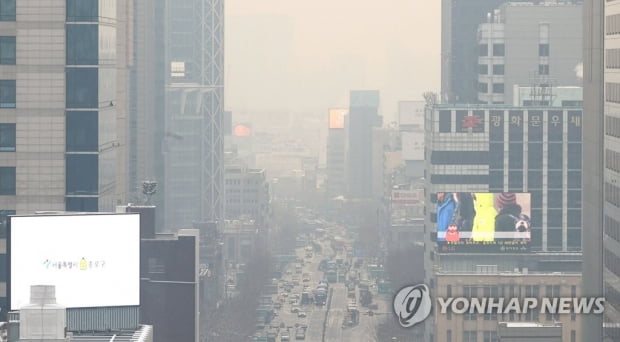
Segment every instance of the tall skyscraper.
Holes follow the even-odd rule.
[[[346,176],[345,172],[346,168],[345,148],[346,142],[345,119],[348,114],[348,109],[330,109],[328,115],[328,129],[326,159],[327,170],[327,193],[330,198],[346,194]]]
[[[588,317],[585,323],[584,335],[591,340],[612,341],[620,341],[620,261],[620,181],[620,82],[620,46],[618,39],[620,32],[620,5],[614,1],[586,1],[584,7],[584,110],[589,119],[584,125],[584,165],[588,165],[588,173],[584,177],[584,224],[591,228],[590,233],[584,236],[584,263],[589,266],[584,268],[584,289],[587,295],[594,296],[603,293],[606,299],[606,305],[603,317],[596,316]]]
[[[222,127],[224,92],[224,44],[224,0],[195,0],[187,1],[167,0],[165,20],[166,81],[164,131],[164,168],[165,224],[167,228],[189,227],[194,222],[212,221],[221,223],[223,216],[223,140]]]
[[[350,96],[350,104],[349,113],[346,119],[346,130],[347,138],[346,152],[347,172],[347,180],[348,198],[364,199],[370,199],[372,196],[372,127],[381,127],[381,117],[378,113],[379,101],[379,92],[375,90],[368,90],[366,91],[351,91]]]
[[[21,2],[10,0],[2,2],[0,9],[0,51],[0,215],[2,219],[0,238],[6,237],[5,216],[12,214],[31,214],[36,211],[112,211],[117,203],[125,201],[125,148],[125,124],[127,98],[123,96],[126,84],[128,31],[132,13],[126,9],[126,2],[118,5],[116,1],[99,1],[55,0],[43,2]],[[0,273],[7,272],[2,265]],[[2,292],[0,298],[7,296]]]
[[[436,105],[427,109],[425,124],[426,167],[425,172],[426,207],[425,236],[427,282],[436,296],[494,297],[543,296],[580,296],[581,246],[582,227],[581,216],[581,137],[582,107],[518,107],[501,105]],[[561,315],[492,315],[456,317],[437,315],[427,326],[439,342],[447,339],[447,331],[466,340],[477,340],[477,335],[493,341],[499,321],[564,322],[564,336],[579,336],[581,316]]]
[[[513,103],[514,87],[539,86],[548,91],[558,86],[581,86],[582,80],[577,71],[582,61],[581,51],[582,31],[581,27],[582,9],[581,4],[563,3],[546,3],[540,4],[511,2],[503,5],[493,12],[486,22],[479,25],[478,32],[478,102],[490,104]],[[552,97],[553,94],[542,93],[538,96]]]
[[[163,197],[162,190],[164,165],[162,155],[162,145],[165,140],[164,129],[165,78],[166,72],[164,38],[164,0],[133,0],[130,10],[133,14],[132,29],[130,33],[132,38],[132,43],[128,48],[131,53],[129,81],[129,112],[127,120],[128,124],[128,164],[127,171],[129,175],[127,188],[128,194],[128,201],[132,203],[143,203],[144,199],[141,193],[141,183],[146,180],[158,181],[160,194],[153,197],[153,204],[163,208]],[[158,231],[163,227],[163,210],[158,210]]]

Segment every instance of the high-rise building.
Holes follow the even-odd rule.
[[[426,171],[427,191],[436,192],[450,191],[491,192],[529,193],[531,197],[531,246],[533,250],[552,251],[581,251],[581,135],[582,107],[523,107],[480,105],[436,105],[427,111],[426,149],[428,153]]]
[[[165,224],[167,228],[189,227],[194,222],[220,222],[224,215],[223,198],[223,140],[222,127],[224,92],[223,47],[224,31],[224,0],[196,0],[186,1],[166,0],[165,29],[166,79],[164,133],[164,168],[163,195],[165,199]]]
[[[264,169],[254,169],[250,168],[243,161],[232,154],[227,152],[225,164],[224,181],[224,188],[226,196],[225,219],[230,220],[234,220],[242,217],[253,220],[262,228],[265,229],[269,227],[271,222],[271,201],[269,184],[266,178],[266,173]]]
[[[141,204],[144,200],[141,193],[141,182],[148,180],[163,183],[163,173],[164,167],[162,155],[162,141],[175,138],[164,134],[164,121],[165,79],[166,71],[164,38],[164,0],[134,0],[129,10],[133,15],[132,28],[130,32],[132,38],[132,44],[126,48],[130,51],[129,97],[128,130],[128,165],[127,170],[129,174],[127,188],[129,202]],[[163,208],[163,193],[153,197],[153,204]],[[163,228],[163,210],[157,210],[159,231]],[[160,193],[163,186],[159,186]]]
[[[129,42],[131,12],[126,10],[125,3],[118,5],[116,1],[95,1],[55,0],[35,3],[10,1],[4,1],[0,9],[0,48],[2,52],[0,59],[0,191],[0,239],[6,236],[6,215],[31,213],[44,210],[63,211],[112,211],[116,204],[125,200],[125,160],[126,138],[124,133],[127,99],[124,95],[128,50],[124,48]]]
[[[580,277],[582,228],[581,215],[581,135],[582,107],[547,107],[541,106],[521,107],[501,105],[436,105],[427,108],[425,126],[426,172],[425,176],[426,206],[425,235],[427,283],[435,293],[446,294],[451,283],[457,297],[464,286],[475,288],[469,295],[475,297],[487,288],[498,290],[499,296],[514,297],[505,287],[519,277],[524,278],[524,287],[544,284],[544,288],[559,286],[562,295],[577,295],[570,286],[578,286]],[[487,317],[484,325],[450,323],[449,318],[441,315],[435,325],[430,322],[428,334],[435,334],[437,340],[445,340],[445,324],[451,324],[452,336],[480,336],[496,332],[498,321],[532,321],[548,323],[554,320],[544,317]],[[562,321],[575,325],[575,336],[580,335],[579,318],[561,317]],[[451,319],[462,322],[472,317],[466,316]],[[515,296],[528,296],[525,288]],[[526,273],[537,279],[530,284]],[[472,283],[465,282],[467,274],[472,276]],[[565,329],[564,336],[570,336],[571,331]],[[573,279],[571,284],[560,280]]]
[[[501,6],[490,15],[487,22],[479,25],[477,38],[478,42],[478,91],[477,102],[491,104],[512,103],[514,88],[520,86],[537,86],[547,92],[538,91],[539,101],[550,101],[554,94],[546,94],[556,86],[581,86],[581,76],[578,72],[582,62],[581,49],[582,34],[581,29],[582,5],[562,2],[528,3],[510,2]]]
[[[348,197],[352,199],[362,198],[369,199],[372,197],[372,189],[373,185],[372,174],[372,128],[381,126],[381,117],[378,112],[379,104],[379,92],[375,90],[369,90],[365,91],[351,91],[350,96],[350,104],[349,113],[346,117],[346,133],[347,137],[346,148],[346,161],[347,185]]]
[[[327,186],[327,193],[330,198],[346,194],[346,166],[345,149],[346,143],[345,122],[345,118],[348,114],[348,109],[330,109],[328,115],[328,128],[326,156]]]
[[[479,24],[486,22],[489,14],[502,4],[509,1],[503,0],[442,0],[441,73],[441,102],[460,103],[477,103],[478,50],[471,48],[477,45],[477,29]],[[540,3],[542,0],[525,1],[519,0],[514,2],[527,2]],[[581,2],[581,0],[563,1],[575,3]]]
[[[588,178],[587,183],[596,183],[591,190],[585,193],[584,210],[596,218],[594,222],[602,224],[603,230],[601,235],[599,229],[600,225],[595,226],[597,235],[587,241],[588,258],[594,262],[599,261],[602,250],[602,289],[606,299],[606,306],[603,319],[603,341],[620,341],[620,129],[620,41],[620,4],[613,1],[606,1],[603,9],[592,4],[586,20],[592,25],[588,32],[589,45],[592,49],[596,47],[601,48],[601,39],[603,39],[604,55],[602,50],[585,52],[590,54],[587,59],[588,65],[587,79],[598,84],[589,84],[586,92],[589,114],[596,123],[591,123],[586,131],[587,144],[584,150],[587,154],[586,165],[593,165],[593,173]],[[598,276],[596,267],[592,271],[587,271],[587,276]],[[595,280],[583,280],[588,285],[598,285]],[[604,77],[600,79],[600,70],[604,70]],[[605,25],[604,36],[602,30],[603,21]],[[600,203],[599,207],[592,206]]]

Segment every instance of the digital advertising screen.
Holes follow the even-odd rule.
[[[10,305],[10,310],[17,310],[30,302],[30,285],[55,285],[56,303],[70,308],[116,306],[139,306],[140,288],[140,214],[86,214],[84,215],[43,215],[10,217],[9,225],[8,252],[10,270],[8,286]]]
[[[329,129],[344,129],[345,127],[345,116],[348,115],[349,111],[348,109],[330,109],[329,111],[329,115],[328,119],[329,123]]]
[[[531,239],[531,199],[529,193],[475,193],[463,192],[455,193],[441,192],[436,194],[436,217],[437,241],[440,252],[528,252]]]

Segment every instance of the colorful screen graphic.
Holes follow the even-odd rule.
[[[437,239],[440,251],[448,252],[471,251],[508,251],[518,252],[527,251],[531,238],[531,201],[529,193],[470,193],[466,192],[454,193],[441,192],[436,194],[436,217]]]

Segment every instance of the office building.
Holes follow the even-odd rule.
[[[510,313],[468,313],[458,314],[453,312],[437,313],[434,331],[434,341],[507,341],[511,342],[524,341],[591,341],[581,339],[581,323],[582,315],[572,314],[556,314],[542,313],[538,310],[530,310],[523,314]],[[581,272],[532,272],[527,269],[507,270],[508,265],[496,266],[479,265],[472,269],[446,272],[436,272],[436,285],[433,296],[444,297],[486,298],[567,297],[581,296]],[[546,325],[555,325],[559,327],[553,330],[533,328]],[[531,329],[515,329],[527,326]],[[527,338],[527,340],[515,339],[516,337]],[[515,334],[515,330],[520,331],[521,335]],[[568,338],[562,340],[562,335]]]
[[[129,175],[127,187],[129,203],[143,204],[145,200],[141,191],[141,183],[146,180],[159,182],[159,195],[153,198],[153,204],[163,209],[164,198],[163,193],[163,173],[164,167],[162,155],[162,144],[165,139],[174,139],[174,136],[165,135],[164,130],[165,82],[166,69],[164,40],[160,38],[164,36],[164,0],[135,0],[127,3],[131,5],[128,11],[134,15],[130,32],[132,39],[132,44],[127,47],[130,52],[129,83],[129,111],[127,119],[129,148],[127,157],[128,163],[127,171]],[[163,231],[163,210],[158,210],[158,231]]]
[[[222,127],[224,95],[224,57],[224,0],[196,0],[186,1],[166,0],[165,9],[165,31],[164,35],[166,56],[165,64],[166,76],[165,104],[163,156],[164,168],[163,193],[165,200],[165,227],[171,229],[182,227],[189,227],[195,222],[215,222],[220,225],[224,214],[223,191],[223,140]]]
[[[346,148],[346,154],[347,192],[348,198],[355,199],[368,199],[372,198],[373,181],[372,176],[372,148],[373,144],[372,135],[372,127],[381,127],[381,117],[378,112],[379,104],[379,92],[375,90],[368,90],[364,91],[350,91],[350,104],[349,113],[345,118],[346,133],[347,137]]]
[[[584,329],[584,337],[605,341],[620,341],[620,269],[618,265],[620,261],[620,188],[618,184],[620,177],[620,116],[617,112],[620,108],[620,46],[617,38],[620,33],[620,5],[613,1],[586,1],[584,5],[584,114],[590,118],[584,125],[584,165],[588,165],[588,172],[584,176],[584,191],[583,210],[588,226],[592,227],[589,234],[584,237],[584,261],[589,266],[584,269],[584,289],[589,296],[605,295],[606,303],[604,315],[587,317]]]
[[[345,151],[346,143],[345,118],[348,114],[348,109],[330,109],[328,116],[328,128],[326,158],[327,186],[327,193],[330,198],[346,195],[346,159]]]
[[[428,154],[426,169],[427,195],[439,192],[452,192],[529,193],[531,201],[531,249],[546,251],[581,251],[581,135],[582,107],[522,107],[478,105],[437,105],[427,110],[427,126],[426,147]]]
[[[54,0],[45,2],[6,1],[0,16],[0,29],[3,33],[0,42],[3,55],[0,59],[0,186],[0,239],[6,237],[6,216],[13,214],[30,214],[40,210],[69,211],[111,211],[117,202],[126,200],[125,150],[127,146],[124,126],[127,112],[126,84],[128,51],[122,47],[130,42],[128,22],[131,16],[124,3],[117,6],[116,2]],[[0,271],[5,274],[4,265]],[[0,297],[6,297],[3,290]]]
[[[225,216],[226,220],[232,220],[244,217],[254,220],[259,225],[266,229],[271,225],[271,206],[270,189],[266,177],[266,171],[263,169],[255,169],[249,168],[245,162],[235,156],[235,154],[227,152],[225,157],[224,190],[226,195]]]
[[[163,341],[180,341],[195,342],[199,341],[199,288],[199,231],[195,229],[180,229],[177,234],[157,234],[151,239],[141,239],[141,298],[140,317],[141,323],[154,326],[154,342]]]
[[[442,0],[441,56],[441,103],[476,103],[478,97],[476,84],[478,72],[477,68],[478,50],[471,47],[477,46],[477,31],[478,25],[487,21],[487,15],[500,5],[506,2],[505,0]]]
[[[577,286],[580,280],[582,227],[581,216],[581,137],[582,107],[547,107],[543,106],[517,107],[502,105],[437,105],[427,108],[425,145],[427,153],[425,181],[426,199],[425,239],[426,255],[427,284],[437,291],[442,291],[436,285],[456,283],[459,276],[490,265],[494,275],[485,281],[491,284],[508,284],[520,277],[526,279],[525,272],[538,275],[550,286],[561,285],[562,277],[570,277]],[[497,319],[487,327],[466,329],[471,336],[481,336],[487,331],[496,331]],[[458,215],[453,217],[449,209],[454,200],[460,203]],[[476,214],[468,216],[465,203],[471,203]],[[517,230],[528,234],[520,240],[515,234]],[[485,229],[490,229],[491,235],[477,235]],[[507,216],[509,205],[518,211]],[[453,224],[456,228],[452,236],[447,229]],[[483,224],[485,217],[492,217],[490,224]],[[461,330],[453,330],[453,336],[461,336]],[[427,325],[430,334],[435,327]],[[581,337],[580,329],[575,329],[577,336]],[[517,268],[521,274],[511,275]],[[570,331],[564,331],[564,336],[570,336]],[[482,275],[476,275],[472,278],[480,279]],[[474,243],[463,243],[470,240]]]
[[[516,86],[540,86],[548,89],[553,86],[581,86],[581,76],[578,71],[582,62],[581,32],[582,5],[553,1],[554,2],[529,3],[509,2],[494,10],[486,23],[481,23],[478,28],[478,91],[477,102],[491,104],[511,103]]]

